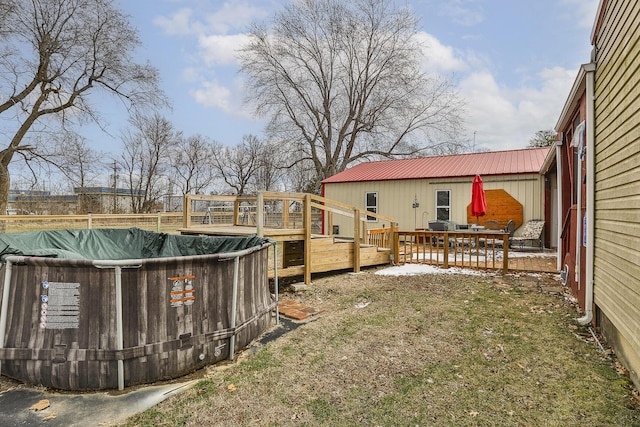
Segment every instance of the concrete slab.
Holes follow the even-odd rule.
[[[16,388],[0,393],[0,426],[58,426],[62,427],[109,426],[122,422],[127,418],[145,410],[157,404],[171,396],[192,386],[197,380],[187,382],[148,386],[118,395],[114,395],[107,392],[85,393],[78,394],[46,392],[33,388]],[[49,406],[39,411],[30,408],[35,404],[44,400],[48,401]]]

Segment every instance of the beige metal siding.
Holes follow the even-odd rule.
[[[594,301],[636,353],[640,353],[640,255],[638,249],[640,245],[640,44],[640,3],[623,0],[607,1],[600,32],[596,41],[597,55],[596,90],[595,191]]]
[[[451,219],[462,224],[467,224],[466,208],[471,199],[472,177],[464,178],[429,180],[410,180],[334,183],[325,185],[325,197],[364,209],[365,192],[378,192],[378,213],[393,218],[398,222],[400,230],[410,230],[428,227],[428,222],[436,219],[435,195],[437,190],[451,190]],[[544,179],[537,174],[483,178],[485,189],[504,189],[523,205],[523,220],[544,219]],[[333,223],[340,226],[340,235],[352,236],[352,222],[349,218],[334,218]],[[381,228],[383,223],[369,223],[368,228]],[[412,204],[416,197],[420,206],[413,210]]]

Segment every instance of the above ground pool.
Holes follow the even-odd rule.
[[[221,237],[172,235],[135,229],[94,229],[0,234],[1,285],[0,328],[0,373],[31,384],[66,390],[90,390],[113,389],[178,377],[207,365],[229,358],[268,328],[277,304],[269,289],[268,272],[268,247],[273,242],[261,237]]]

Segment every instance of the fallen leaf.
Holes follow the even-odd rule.
[[[230,384],[227,386],[227,390],[230,392],[234,392],[238,389],[237,388],[234,384]]]
[[[45,399],[44,399],[34,404],[29,408],[30,410],[39,411],[43,410],[49,407],[51,405],[50,404],[49,400]]]
[[[56,418],[56,414],[57,413],[53,412],[47,416],[42,419],[45,420],[49,420],[54,419]]]

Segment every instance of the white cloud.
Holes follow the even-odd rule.
[[[432,72],[446,72],[459,71],[469,69],[466,63],[463,59],[456,57],[456,52],[452,47],[443,45],[440,41],[430,34],[425,32],[420,32],[416,35],[418,40],[424,47],[424,52],[425,60],[422,67],[427,71]]]
[[[599,0],[561,0],[567,7],[575,17],[575,22],[581,27],[586,28],[590,28],[593,26],[597,11]]]
[[[207,82],[203,82],[200,88],[190,92],[191,96],[196,100],[196,102],[206,107],[216,108],[228,113],[233,112],[234,106],[231,90],[215,81],[211,81]]]
[[[519,87],[508,87],[498,85],[493,75],[486,71],[469,74],[461,81],[459,88],[461,95],[467,102],[467,127],[470,133],[476,132],[476,148],[484,147],[493,150],[515,149],[525,147],[536,131],[553,128],[575,77],[576,71],[568,70],[558,67],[542,69],[537,75],[536,84]]]
[[[208,13],[201,9],[196,16],[191,8],[183,8],[179,9],[169,16],[158,16],[154,18],[153,23],[163,29],[166,34],[171,35],[194,35],[217,34],[227,34],[238,30],[242,31],[253,21],[264,18],[268,14],[265,10],[245,2],[226,2],[214,12]]]
[[[253,121],[256,120],[251,111],[242,103],[242,95],[244,92],[242,88],[243,84],[242,79],[238,78],[227,84],[223,84],[216,80],[212,80],[202,81],[199,88],[190,91],[190,96],[199,104],[205,107],[210,108],[217,109],[232,116]]]
[[[478,24],[484,20],[484,15],[480,6],[477,6],[477,0],[450,0],[443,3],[440,7],[440,14],[451,18],[454,23],[465,26],[472,26]]]
[[[223,6],[218,11],[213,14],[209,15],[206,19],[208,29],[215,33],[227,34],[231,30],[243,29],[252,22],[267,16],[266,11],[260,7],[256,7],[246,2],[240,2],[234,1],[232,2],[225,2]]]
[[[201,26],[191,20],[193,12],[191,9],[183,8],[178,10],[169,17],[162,16],[158,16],[153,19],[153,23],[157,26],[163,29],[164,32],[169,35],[187,35],[196,33],[201,30]]]
[[[232,35],[217,35],[201,36],[198,41],[199,46],[201,50],[201,57],[207,66],[230,65],[237,65],[237,51],[246,43],[248,39],[246,34],[236,34]]]

